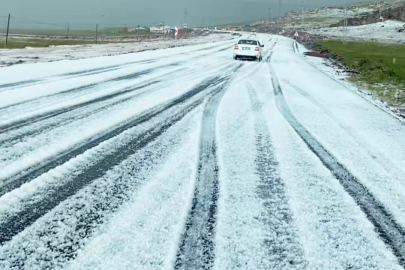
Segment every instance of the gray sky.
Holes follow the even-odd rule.
[[[40,26],[40,22],[55,24],[54,27],[64,27],[65,23],[70,23],[72,27],[89,27],[98,23],[105,26],[122,25],[153,25],[159,22],[164,22],[169,25],[180,25],[184,19],[184,9],[188,8],[188,25],[201,25],[204,17],[204,25],[208,25],[257,20],[268,16],[268,8],[272,7],[274,16],[278,15],[278,0],[0,0],[0,19],[4,21],[4,15],[12,13],[14,25],[19,27]],[[305,5],[309,8],[359,2],[355,0],[304,0]],[[300,9],[302,0],[282,0],[282,12]]]

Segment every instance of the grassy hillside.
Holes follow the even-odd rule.
[[[7,48],[10,49],[21,49],[27,47],[36,47],[34,48],[43,47],[55,46],[66,45],[77,45],[96,44],[95,41],[87,40],[58,40],[36,39],[12,39],[10,40],[9,40]],[[121,41],[117,42],[111,41],[106,42],[104,41],[99,41],[98,44],[121,43],[130,43],[130,41]],[[4,40],[0,42],[0,50],[4,48]]]
[[[318,42],[320,46],[331,53],[336,54],[340,57],[342,63],[351,68],[357,71],[359,75],[352,78],[355,82],[366,85],[379,96],[384,100],[392,104],[405,104],[405,45],[399,44],[390,44],[374,42],[364,42],[352,41],[345,44],[338,40],[327,40]]]
[[[242,27],[248,24],[251,24],[255,22],[251,21],[249,22],[243,22],[233,23],[225,24],[210,26],[207,28],[214,29],[216,26],[219,29],[221,29],[229,27]]]
[[[56,40],[36,39],[13,39],[9,40],[7,48],[11,48],[15,49],[29,47],[45,47],[63,45],[81,45],[88,44],[92,44],[96,43],[91,41],[73,40]],[[0,49],[1,49],[3,44],[0,44],[1,48]]]
[[[93,30],[70,29],[70,32],[65,29],[31,29],[13,28],[10,30],[10,34],[27,35],[51,36],[65,36],[84,37],[95,36],[95,26]],[[144,30],[140,30],[136,32],[131,33],[127,33],[125,27],[106,28],[105,30],[101,25],[98,32],[106,36],[125,35],[137,35],[135,34],[143,35],[150,34],[149,29]],[[5,29],[0,29],[0,33],[5,33]]]

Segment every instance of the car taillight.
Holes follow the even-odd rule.
[[[239,50],[239,47],[237,46],[236,45],[234,49],[236,50]]]
[[[261,48],[257,47],[256,46],[255,51],[260,51],[260,49]]]

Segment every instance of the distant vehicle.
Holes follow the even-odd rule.
[[[242,59],[246,59],[255,60],[260,62],[262,59],[262,49],[264,46],[263,44],[262,46],[258,40],[240,40],[236,45],[235,43],[234,52],[234,57],[233,55],[234,60]]]

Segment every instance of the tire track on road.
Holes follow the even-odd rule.
[[[157,61],[157,59],[153,59],[151,60],[147,60],[135,61],[123,64],[114,65],[105,67],[89,69],[87,70],[73,72],[65,73],[57,76],[77,77],[92,75],[97,74],[101,74],[107,72],[136,64],[149,64]]]
[[[100,74],[116,70],[136,64],[148,64],[156,62],[163,59],[171,58],[175,56],[183,55],[185,53],[179,53],[177,54],[171,55],[159,58],[155,58],[146,60],[135,61],[122,64],[108,66],[106,67],[96,68],[73,72],[63,73],[58,75],[54,75],[38,79],[30,80],[25,80],[23,81],[4,84],[0,84],[0,92],[12,90],[35,85],[46,82],[46,80],[54,78],[59,79],[66,79],[62,77],[74,78],[91,75]],[[221,45],[217,45],[206,48],[191,51],[191,53],[202,51],[210,50],[220,46]],[[221,52],[229,48],[225,48],[212,52],[214,53]],[[196,58],[204,57],[213,53],[208,53],[210,54],[206,54],[199,56],[194,57]],[[14,88],[18,86],[20,88]]]
[[[334,115],[332,111],[327,108],[319,102],[307,92],[301,88],[289,81],[283,81],[294,90],[304,97],[309,101],[315,106],[317,107],[322,111],[330,118],[343,130],[359,145],[364,149],[367,154],[377,161],[384,171],[388,174],[394,170],[395,170],[400,174],[404,174],[403,170],[395,165],[382,153],[375,149],[365,141],[360,139],[356,135],[355,130],[351,127],[345,124],[341,121]]]
[[[83,92],[87,90],[93,90],[97,87],[106,84],[110,83],[114,83],[122,81],[135,79],[140,77],[146,75],[150,74],[160,69],[161,69],[173,66],[177,66],[179,64],[173,64],[165,65],[140,71],[126,75],[106,80],[99,82],[86,85],[65,90],[52,94],[46,95],[16,103],[6,106],[0,108],[0,111],[2,111],[19,106],[32,102],[39,102],[48,99],[52,97],[57,97],[68,96],[79,92]],[[94,92],[95,91],[87,91],[86,94]],[[175,72],[177,71],[173,71],[173,73]]]
[[[9,130],[16,134],[14,135],[7,134],[0,137],[0,145],[7,146],[7,144],[18,141],[28,136],[34,136],[70,123],[90,116],[112,107],[138,98],[152,92],[158,91],[161,89],[157,87],[145,91],[142,89],[161,83],[165,77],[171,80],[175,79],[171,76],[174,72],[170,72],[158,77],[159,80],[153,80],[148,82],[121,92],[112,98],[119,98],[123,95],[123,98],[100,107],[97,105],[107,102],[112,99],[111,97],[77,108],[62,113],[56,116],[55,119],[52,117],[41,119],[44,120],[51,118],[51,121],[35,121],[23,126],[24,128],[22,132],[17,128]],[[194,70],[189,70],[181,75],[183,76],[192,76],[201,75],[199,68]],[[86,110],[90,110],[90,106],[97,107],[86,113],[81,115],[79,114],[83,108]],[[132,95],[128,97],[124,96],[138,90],[142,90],[139,94]],[[187,69],[186,67],[174,71],[177,73]],[[229,65],[225,65],[224,68],[228,68]]]
[[[85,94],[92,93],[100,86],[104,84],[113,83],[124,81],[131,80],[156,72],[158,70],[163,69],[169,67],[174,67],[179,66],[181,62],[174,62],[169,64],[156,67],[144,70],[130,74],[122,76],[83,86],[73,88],[58,92],[53,94],[47,95],[32,99],[23,101],[6,106],[0,108],[0,112],[20,106],[32,102],[41,102],[53,97],[59,97],[66,96],[68,97],[77,93],[85,91]],[[7,131],[11,129],[17,128],[26,124],[35,121],[46,119],[50,117],[56,116],[67,111],[80,107],[80,103],[76,105],[72,105],[71,108],[62,108],[58,110],[51,112],[47,112],[40,114],[38,114],[18,120],[14,121],[11,123],[6,121],[6,122],[2,124],[0,122],[0,134]],[[166,76],[175,73],[179,72],[179,70],[175,70],[164,74],[161,76]],[[107,95],[105,96],[105,100],[115,96],[115,94],[110,94],[113,96]],[[104,99],[101,97],[95,100],[96,102]],[[90,101],[88,102],[83,102],[84,106],[88,105]],[[220,52],[229,48],[224,48],[216,52]],[[204,55],[195,57],[196,59],[204,57]],[[123,94],[129,92],[124,90]]]
[[[160,82],[161,81],[152,81],[149,83],[134,87],[128,87],[124,90],[93,99],[88,101],[86,101],[73,105],[58,109],[51,112],[48,112],[30,117],[24,119],[13,123],[1,126],[2,130],[1,129],[0,134],[8,132],[22,127],[28,125],[42,121],[78,109],[94,104],[98,103],[130,93],[136,91],[140,90],[146,87],[151,86]]]
[[[4,84],[0,85],[0,92],[7,91],[10,89],[4,89],[6,88],[10,88],[18,86],[23,86],[28,84],[32,84],[40,81],[42,80],[27,80],[23,81],[11,83]]]
[[[136,64],[146,64],[154,62],[158,60],[143,60],[141,61],[135,61],[123,64],[115,65],[104,67],[91,69],[80,71],[65,73],[57,75],[53,75],[48,77],[44,77],[40,79],[30,80],[23,81],[19,82],[4,84],[0,85],[0,92],[12,90],[17,86],[20,87],[26,87],[36,85],[45,82],[47,79],[50,80],[53,78],[58,79],[64,79],[63,77],[75,78],[79,77],[84,76],[99,74],[120,69],[129,66]]]
[[[254,89],[248,82],[247,86],[255,117],[255,127],[257,154],[256,160],[257,174],[259,175],[261,182],[257,192],[259,197],[262,201],[264,212],[259,219],[268,227],[267,237],[264,241],[264,245],[268,248],[268,255],[273,269],[305,269],[307,264],[304,258],[304,254],[298,238],[298,233],[295,228],[291,210],[289,204],[289,199],[286,194],[284,181],[281,178],[278,171],[278,162],[274,154],[274,149],[271,140],[269,131],[262,110],[265,104],[260,102]]]
[[[169,58],[173,58],[173,56],[183,55],[185,53],[179,53],[167,56],[166,56],[159,58],[148,59],[148,60],[135,61],[123,64],[109,66],[107,67],[98,68],[75,72],[66,73],[58,76],[69,76],[80,75],[84,76],[102,73],[106,71],[117,69],[117,68],[129,66],[135,64],[147,64],[156,62],[160,60]],[[202,49],[198,49],[190,52],[192,53],[214,49],[220,46],[219,44]],[[212,52],[215,53],[220,52],[229,48],[224,48],[226,49],[222,49]],[[202,56],[197,56],[196,58],[202,57],[207,55],[209,54],[205,54]],[[0,87],[1,89],[1,84]]]
[[[3,244],[37,220],[60,203],[96,179],[104,175],[107,170],[123,161],[124,159],[157,138],[171,126],[182,119],[185,115],[197,106],[202,103],[205,98],[204,95],[194,100],[189,100],[193,97],[202,92],[225,82],[227,78],[222,76],[218,76],[204,82],[179,98],[130,121],[124,125],[113,130],[93,141],[70,152],[66,153],[24,176],[16,179],[8,184],[17,187],[61,164],[91,148],[133,127],[146,123],[155,117],[165,118],[151,129],[141,134],[132,140],[130,145],[123,145],[116,151],[110,153],[78,175],[75,175],[74,180],[65,185],[60,186],[51,191],[47,191],[46,198],[30,205],[20,211],[15,212],[12,216],[8,215],[5,221],[0,222],[0,244]],[[222,85],[218,88],[222,89]]]
[[[46,123],[40,124],[36,127],[26,132],[18,133],[18,135],[2,139],[0,139],[0,144],[7,144],[16,141],[18,141],[25,137],[30,136],[34,136],[67,124],[83,119],[112,107],[126,102],[139,97],[148,93],[154,90],[150,89],[152,90],[142,92],[133,96],[127,97],[108,104],[102,106],[81,115],[73,114],[75,115],[70,115],[62,119],[57,120],[52,123]],[[122,93],[114,97],[123,95],[155,85],[161,82],[159,81],[150,81],[152,82],[135,87],[128,91],[123,91],[126,93]],[[61,113],[61,115],[81,108],[80,107]],[[101,103],[111,98],[94,102],[94,106],[97,103]],[[32,122],[38,124],[41,120]],[[93,104],[87,104],[92,106]],[[44,121],[49,118],[45,118]]]
[[[0,134],[7,132],[25,125],[30,124],[57,116],[64,113],[80,108],[90,105],[94,103],[100,102],[126,94],[143,88],[150,85],[160,82],[159,80],[155,80],[142,86],[134,87],[127,87],[119,91],[108,94],[103,95],[93,99],[80,102],[72,105],[59,108],[49,112],[38,113],[13,122],[0,125]],[[152,69],[151,70],[138,73],[136,76],[132,74],[114,79],[109,82],[116,80],[127,80],[132,79],[151,73]],[[162,75],[159,77],[164,77],[173,74],[182,70],[183,69],[179,69],[174,71],[169,72]],[[39,98],[42,99],[46,99],[52,96],[58,96],[63,92],[60,92],[57,94]],[[37,100],[30,100],[19,104],[15,104],[11,106],[25,104],[34,101],[39,101]],[[93,88],[96,84],[84,87],[87,89]],[[129,78],[134,76],[136,77]]]
[[[325,149],[320,142],[315,139],[308,131],[295,117],[285,100],[284,95],[272,66],[270,64],[271,75],[275,96],[276,106],[285,119],[302,139],[311,151],[318,157],[325,167],[329,169],[334,177],[339,181],[346,191],[353,199],[366,215],[368,219],[374,226],[376,231],[387,246],[393,252],[401,266],[405,267],[405,230],[397,224],[394,217],[390,213],[359,180],[348,170],[336,160],[336,158]]]
[[[101,224],[107,224],[111,217],[114,217],[114,213],[120,210],[121,206],[137,197],[140,190],[151,181],[153,182],[154,172],[158,171],[161,167],[184,142],[188,136],[203,106],[200,104],[189,112],[176,109],[180,114],[184,114],[183,118],[165,130],[163,134],[149,143],[143,148],[137,150],[137,136],[125,144],[127,149],[134,148],[135,152],[126,157],[119,165],[106,168],[106,173],[78,192],[61,203],[31,227],[0,248],[0,268],[4,270],[6,265],[13,265],[12,269],[21,269],[24,265],[29,268],[34,266],[36,261],[41,261],[41,266],[45,269],[64,269],[68,262],[74,259],[94,235],[100,234],[105,227]],[[51,241],[46,241],[50,235],[59,235]],[[170,115],[169,123],[178,116]],[[39,253],[36,249],[37,245],[43,247]],[[120,159],[121,152],[112,159]],[[148,123],[152,127],[155,123]]]
[[[222,98],[230,81],[230,78],[227,83],[223,84],[217,93],[209,99],[205,107],[203,118],[200,143],[200,149],[197,178],[192,204],[180,242],[174,269],[210,269],[213,267],[215,256],[214,252],[215,246],[214,240],[216,223],[217,207],[217,203],[219,192],[219,176],[217,159],[216,132],[216,121],[217,111]]]
[[[55,167],[66,162],[72,158],[96,146],[102,142],[114,137],[126,130],[132,127],[146,122],[150,119],[179,104],[198,94],[206,89],[223,81],[224,77],[218,76],[206,80],[194,88],[178,98],[166,104],[159,106],[129,120],[125,123],[120,124],[114,129],[107,131],[107,132],[96,137],[82,145],[79,145],[60,155],[50,160],[46,160],[40,163],[36,166],[28,169],[27,170],[12,177],[4,180],[4,184],[0,188],[0,194],[4,194],[28,182]]]

